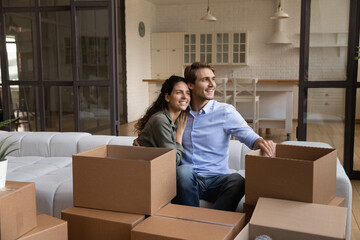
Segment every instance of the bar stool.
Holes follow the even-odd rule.
[[[228,80],[228,78],[215,78],[216,86],[215,92],[214,95],[214,99],[217,101],[222,102],[229,103],[232,96],[227,94],[228,90],[227,86]]]
[[[252,105],[252,115],[251,117],[247,116],[243,116],[254,130],[255,132],[259,132],[259,101],[260,97],[256,95],[256,85],[258,81],[258,78],[240,78],[234,77],[233,79],[232,77],[233,89],[233,104],[236,109],[241,113],[241,109],[240,112],[238,108],[238,103],[251,103]]]

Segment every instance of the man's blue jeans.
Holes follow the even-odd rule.
[[[218,210],[235,211],[239,202],[244,195],[245,185],[245,180],[241,175],[236,173],[203,177],[195,173],[191,165],[181,165],[177,167],[177,195],[174,202],[178,204],[199,207],[199,200],[202,199],[213,203],[213,208]]]

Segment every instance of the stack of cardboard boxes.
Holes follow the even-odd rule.
[[[74,207],[62,211],[62,218],[68,221],[68,234],[70,240],[77,239],[130,239],[134,240],[153,239],[233,239],[245,225],[245,214],[221,211],[170,204],[171,199],[176,196],[176,153],[175,149],[150,148],[110,145],[104,145],[73,156],[73,181]]]
[[[37,215],[36,210],[35,183],[17,182],[6,181],[6,187],[0,190],[0,239],[5,240],[12,240],[16,239],[21,240],[46,240],[50,239],[55,240],[67,240],[67,223],[64,221],[56,218],[41,214]]]
[[[266,234],[275,239],[345,239],[346,211],[343,198],[336,197],[336,163],[337,155],[336,150],[332,149],[287,145],[277,144],[275,157],[264,156],[259,150],[246,155],[245,166],[246,178],[244,211],[247,215],[247,221],[250,221],[248,232],[251,239],[259,235]]]

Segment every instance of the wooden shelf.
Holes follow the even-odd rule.
[[[339,57],[341,57],[345,56],[345,51],[347,47],[348,39],[348,33],[346,32],[325,32],[323,33],[317,32],[313,33],[310,33],[310,43],[309,47],[312,48],[338,48],[338,52]],[[300,46],[299,40],[300,38],[299,36],[293,44],[294,48],[299,48]],[[300,36],[299,32],[295,35]]]

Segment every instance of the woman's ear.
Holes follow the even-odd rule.
[[[166,102],[170,102],[170,97],[168,93],[165,93],[164,97]]]

